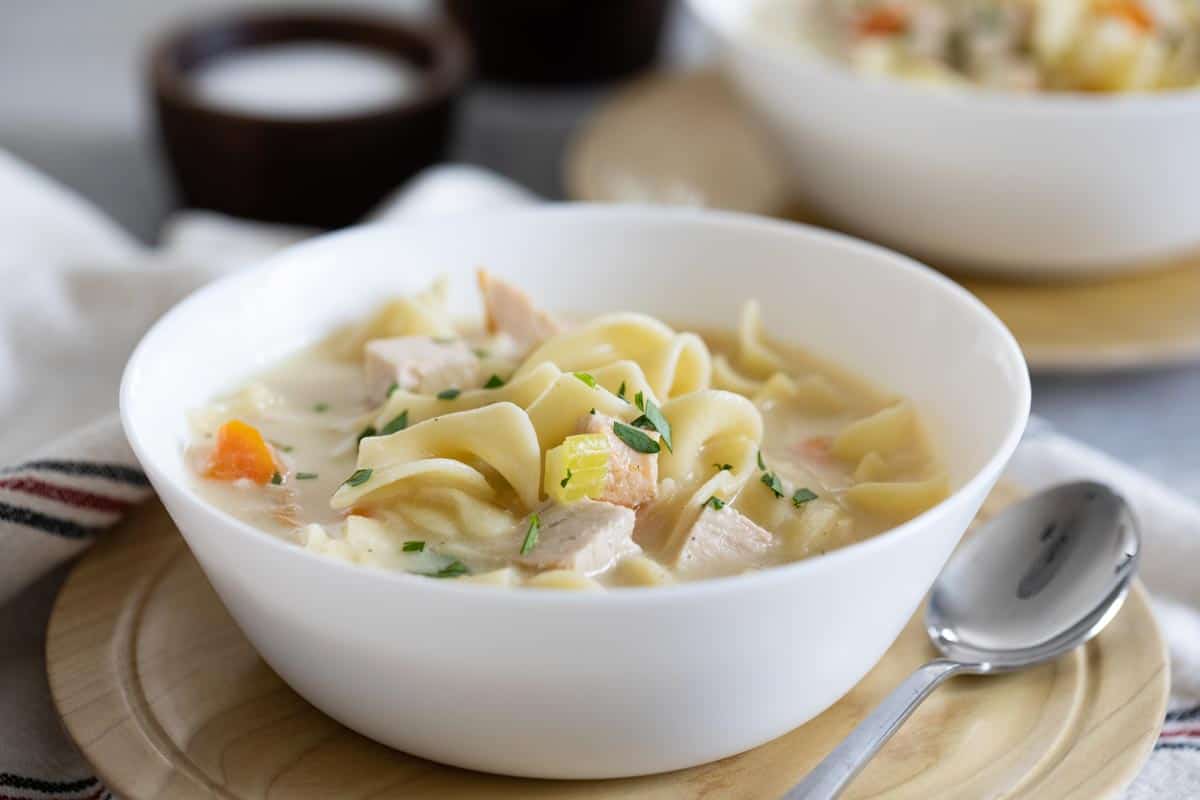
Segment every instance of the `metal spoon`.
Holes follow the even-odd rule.
[[[1102,484],[1084,482],[1063,485],[1038,494],[1008,509],[979,528],[954,555],[934,585],[925,616],[927,634],[945,657],[919,667],[838,745],[784,800],[824,800],[836,798],[925,698],[944,680],[959,673],[983,675],[1020,669],[1054,659],[1094,637],[1118,613],[1136,569],[1140,546],[1136,524],[1125,501]]]

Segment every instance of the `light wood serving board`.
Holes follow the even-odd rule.
[[[110,788],[126,800],[216,798],[303,800],[355,799],[528,798],[687,800],[778,798],[837,743],[905,674],[934,654],[915,618],[877,667],[842,701],[800,729],[751,752],[692,769],[636,779],[572,782],[505,778],[442,766],[391,750],[340,726],[302,700],[262,661],[222,606],[162,506],[152,502],[98,542],[75,568],[58,598],[48,633],[47,662],[52,693],[70,735]],[[1169,686],[1164,645],[1140,587],[1135,587],[1121,613],[1094,642],[1051,665],[1007,676],[955,679],[936,691],[850,788],[849,798],[1096,800],[1114,795],[1131,780],[1148,755],[1162,723]],[[997,494],[988,506],[1006,502]]]
[[[786,191],[783,168],[766,139],[751,122],[738,97],[717,73],[705,71],[656,75],[636,82],[619,92],[580,128],[567,150],[564,173],[570,199],[594,202],[639,202],[713,207],[790,218],[821,225],[810,212],[796,207]],[[953,265],[933,263],[975,293],[1010,327],[1034,370],[1083,371],[1156,366],[1200,360],[1200,256],[1124,276],[1086,283],[1024,283],[982,279],[957,273]]]

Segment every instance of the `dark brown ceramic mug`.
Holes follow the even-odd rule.
[[[475,49],[481,77],[497,81],[539,84],[595,83],[623,77],[650,66],[657,54],[669,0],[445,0],[445,7],[453,19],[464,29]]]
[[[188,25],[164,38],[151,54],[150,81],[161,141],[180,199],[185,206],[210,209],[245,218],[330,228],[352,224],[415,172],[443,158],[451,136],[455,105],[470,72],[469,48],[462,36],[447,26],[409,24],[384,15],[335,12],[264,12],[235,14]],[[274,44],[315,42],[355,45],[398,59],[419,72],[416,88],[402,99],[358,113],[292,118],[232,110],[207,101],[191,80],[196,70],[211,60],[242,49]]]

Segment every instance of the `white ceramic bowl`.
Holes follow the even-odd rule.
[[[152,483],[226,606],[268,663],[301,695],[341,722],[388,745],[438,761],[497,773],[572,778],[627,776],[686,767],[744,751],[798,726],[836,701],[875,664],[910,617],[1011,454],[1026,422],[1030,393],[1026,368],[1014,338],[982,304],[950,281],[901,256],[833,234],[747,216],[682,210],[564,206],[374,227],[336,234],[287,250],[260,267],[205,287],[170,312],[149,332],[129,362],[120,395],[124,428]],[[733,326],[742,300],[758,297],[772,335],[803,344],[915,400],[940,443],[956,490],[944,503],[891,532],[825,556],[756,574],[674,587],[592,594],[532,590],[506,591],[359,568],[325,559],[248,526],[198,497],[183,457],[186,412],[390,296],[423,288],[439,273],[451,276],[455,311],[476,313],[472,270],[481,263],[529,288],[551,308],[584,313],[633,308],[682,323]]]
[[[950,268],[1033,278],[1068,278],[1147,268],[1200,246],[1200,100],[1198,90],[1137,96],[1019,95],[979,90],[939,91],[897,80],[864,79],[828,61],[774,42],[750,29],[750,18],[761,0],[690,0],[691,7],[725,46],[727,70],[786,157],[792,187],[804,201],[848,229]]]

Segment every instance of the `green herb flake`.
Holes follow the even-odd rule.
[[[757,453],[757,465],[760,470],[764,471],[768,470],[767,469],[760,449]]]
[[[319,402],[313,405],[313,411],[317,413],[324,413],[330,409],[330,405],[325,402]]]
[[[782,484],[780,480],[776,474],[772,472],[766,472],[760,477],[761,482],[774,494],[777,499],[784,496],[784,492]]]
[[[732,471],[734,467],[730,464],[726,463],[714,463],[713,466],[716,471]]]
[[[455,400],[461,393],[460,389],[451,387],[437,393],[436,397],[441,400]]]
[[[295,476],[297,480],[313,480],[318,478],[320,476],[316,473],[306,472],[298,472]]]
[[[277,470],[273,475],[270,481],[272,485],[281,485],[283,482],[283,477]]]
[[[715,496],[711,496],[701,505],[707,506],[715,510],[722,510],[726,505],[725,501]]]
[[[597,413],[595,408],[594,407],[590,409],[589,413],[590,415],[594,415]]]
[[[374,426],[369,425],[361,431],[357,437],[357,441],[360,442],[365,438],[376,436],[378,432]]]
[[[645,410],[645,400],[643,392],[640,391],[635,394],[635,404],[638,409],[644,412]]]
[[[795,491],[792,496],[792,502],[794,506],[798,508],[811,501],[817,499],[818,495],[807,488],[800,488]]]
[[[404,542],[402,546],[402,552],[420,552],[424,551],[425,545],[425,541],[415,540]]]
[[[651,454],[660,452],[660,445],[650,437],[636,428],[618,421],[614,421],[613,426],[614,433],[627,445],[632,449],[640,453]]]
[[[566,472],[566,476],[560,481],[560,486],[565,489],[572,477],[572,470],[568,467]]]
[[[574,376],[585,384],[591,388],[596,388],[597,382],[595,378],[591,374],[584,372],[575,372]]]
[[[277,442],[273,440],[270,440],[270,444],[274,447],[282,452],[287,453],[292,452],[295,448],[292,446]]]
[[[482,348],[474,348],[473,352],[477,358],[482,359],[488,358],[489,354],[487,350]]]
[[[357,469],[344,483],[349,486],[354,487],[360,486],[370,480],[373,472],[371,468]]]
[[[469,569],[460,561],[456,560],[435,572],[427,576],[440,579],[447,578],[455,578],[469,573]]]
[[[617,394],[619,398],[627,402],[626,393],[626,382],[623,380],[619,387]]]
[[[392,382],[388,388],[386,393],[386,397],[389,398],[400,388],[398,382]]]
[[[408,425],[408,410],[406,409],[399,414],[386,424],[380,432],[380,435],[385,436],[392,434],[405,429]]]
[[[496,374],[492,374],[483,387],[485,389],[494,389],[502,387],[505,385],[505,381]]]
[[[643,415],[633,421],[632,425],[639,428],[656,430],[661,435],[663,444],[667,447],[668,451],[673,452],[672,441],[672,435],[670,425],[658,406],[651,400],[644,400],[644,407],[639,403],[639,407],[644,411]],[[637,399],[642,400],[642,395],[639,391]]]
[[[530,517],[529,525],[520,550],[520,555],[527,555],[533,550],[537,543],[540,525],[540,518],[537,513],[533,513]]]

